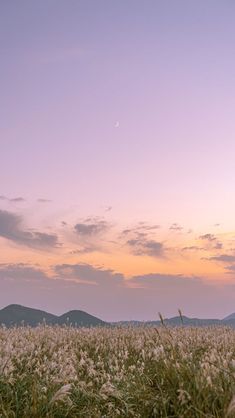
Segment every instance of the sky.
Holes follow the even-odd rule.
[[[235,311],[235,163],[235,57],[235,3],[230,0],[140,0],[59,0],[23,1],[0,2],[0,51],[1,55],[0,78],[1,103],[0,110],[0,308],[14,302],[60,314],[71,309],[81,309],[108,321],[129,319],[154,320],[160,311],[164,317],[175,316],[179,308],[188,316],[221,318]]]

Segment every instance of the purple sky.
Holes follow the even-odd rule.
[[[235,196],[234,192],[235,176],[235,119],[233,113],[235,98],[235,3],[231,1],[153,0],[123,0],[15,1],[0,4],[0,47],[1,51],[0,84],[1,97],[0,122],[0,307],[8,303],[20,303],[59,312],[65,309],[80,308],[108,319],[131,318],[152,319],[158,310],[172,316],[180,306],[188,315],[223,316],[235,309],[235,291],[231,290],[235,268]],[[74,280],[85,282],[83,266],[90,272],[109,271],[109,279],[100,286],[82,283],[74,285]],[[70,279],[66,281],[67,273],[58,277],[56,272],[61,265],[71,266]],[[140,274],[146,289],[135,289]],[[191,280],[196,280],[197,291],[191,291]],[[119,285],[115,284],[114,274],[121,274]],[[188,281],[183,286],[179,276]],[[127,289],[127,279],[134,281]],[[33,279],[35,273],[38,280],[36,285]]]

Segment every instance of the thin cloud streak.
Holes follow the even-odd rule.
[[[49,234],[44,232],[36,231],[30,231],[23,228],[23,220],[21,216],[17,214],[4,210],[0,210],[0,237],[4,238],[13,242],[17,244],[26,246],[28,247],[41,249],[54,248],[59,246],[58,238],[56,234]]]
[[[25,202],[26,200],[26,199],[20,196],[19,197],[9,198],[7,196],[1,195],[0,198],[0,200],[6,201],[12,203],[18,203]]]

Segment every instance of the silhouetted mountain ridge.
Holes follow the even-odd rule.
[[[229,315],[224,318],[225,321],[230,320],[235,320],[235,312]]]
[[[227,319],[227,317],[223,319],[216,319],[212,318],[210,319],[192,318],[185,316],[179,317],[181,316],[177,316],[170,318],[165,318],[164,321],[164,325],[169,326],[197,326],[201,327],[206,326],[212,326],[216,325],[231,326],[235,328],[235,315],[234,313],[234,317]],[[136,326],[157,326],[162,325],[162,323],[159,319],[155,321],[120,321],[112,324],[123,326],[127,326],[131,325]]]
[[[58,322],[61,325],[66,324],[70,324],[74,326],[78,325],[87,326],[94,326],[105,325],[106,323],[100,319],[87,313],[83,311],[77,310],[73,310],[64,314],[59,317]]]
[[[39,324],[45,323],[48,325],[70,325],[75,327],[79,327],[83,326],[87,327],[104,326],[158,326],[162,324],[160,320],[152,321],[122,321],[109,323],[102,320],[81,310],[72,310],[60,316],[55,315],[42,310],[31,308],[16,304],[11,304],[0,310],[0,325],[3,324],[8,327],[13,326],[19,326],[23,325],[36,326]],[[171,326],[200,326],[223,325],[231,326],[235,328],[235,313],[233,313],[221,320],[219,319],[208,319],[190,318],[186,316],[177,316],[164,319],[164,324]]]
[[[11,304],[1,310],[0,311],[0,324],[3,324],[8,327],[13,325],[19,326],[23,324],[25,325],[36,326],[41,323],[45,323],[48,325],[63,325],[65,324],[75,326],[84,326],[88,327],[101,325],[105,325],[106,323],[100,319],[85,312],[78,310],[70,311],[60,316],[55,315],[44,311],[15,304]]]

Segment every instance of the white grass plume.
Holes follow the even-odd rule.
[[[70,395],[72,386],[71,384],[67,384],[63,386],[53,395],[53,396],[50,402],[50,404],[52,404],[58,401],[62,400],[66,397]]]

